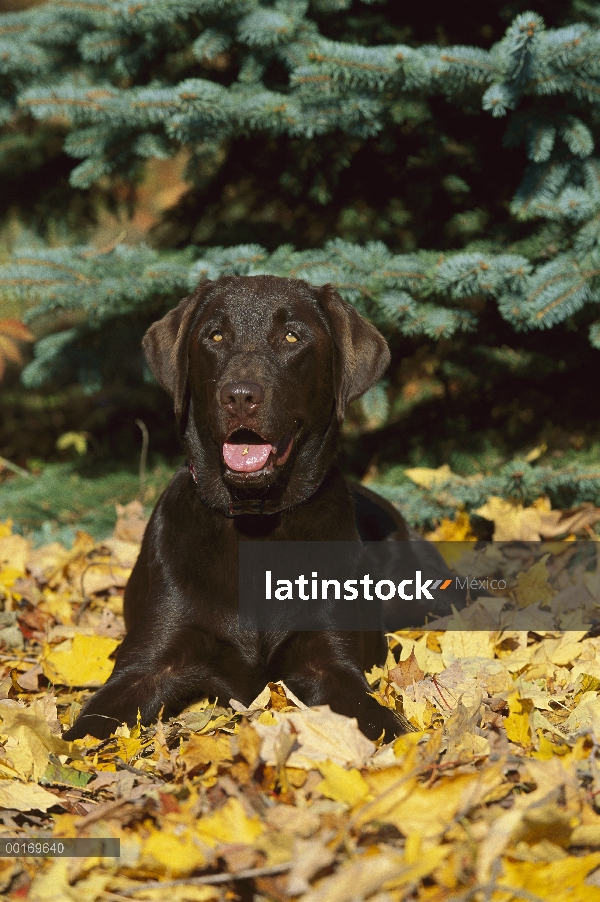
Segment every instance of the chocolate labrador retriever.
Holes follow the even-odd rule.
[[[205,282],[147,331],[142,343],[146,358],[159,383],[173,398],[176,418],[189,463],[179,469],[160,499],[148,524],[139,556],[126,589],[124,608],[127,634],[119,650],[113,675],[85,706],[65,738],[72,739],[89,734],[104,739],[122,722],[134,725],[139,708],[143,723],[178,713],[193,698],[208,696],[227,704],[232,697],[248,705],[269,681],[283,680],[307,705],[329,704],[334,711],[357,718],[360,728],[369,738],[391,738],[409,728],[408,723],[370,696],[364,671],[386,656],[383,632],[255,632],[241,631],[238,620],[238,544],[244,540],[297,541],[408,538],[406,525],[395,509],[365,489],[352,491],[334,464],[345,407],[380,379],[391,358],[384,338],[328,285],[318,288],[300,280],[263,275],[247,277],[228,276]]]

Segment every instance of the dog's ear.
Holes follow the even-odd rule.
[[[175,412],[179,424],[186,402],[188,371],[188,343],[189,331],[197,311],[204,301],[207,293],[213,283],[207,280],[202,282],[194,292],[185,298],[160,320],[151,325],[142,339],[142,346],[148,365],[162,388],[166,390],[173,399]]]
[[[379,380],[390,362],[390,352],[386,341],[376,328],[365,320],[350,304],[343,300],[331,285],[327,284],[320,289],[320,301],[329,322],[334,346],[334,378],[337,416],[342,421],[347,405],[360,396]]]

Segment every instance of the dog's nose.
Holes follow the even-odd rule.
[[[249,381],[241,382],[229,382],[222,387],[220,393],[220,400],[222,405],[226,407],[233,413],[243,416],[253,412],[257,406],[264,400],[264,391],[262,386],[257,383]]]

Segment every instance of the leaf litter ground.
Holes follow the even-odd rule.
[[[0,858],[0,890],[4,898],[49,902],[144,899],[195,900],[300,900],[304,902],[477,900],[495,902],[600,902],[600,640],[589,627],[600,601],[600,566],[584,574],[588,606],[562,609],[556,599],[568,597],[578,576],[570,542],[552,543],[553,567],[548,566],[549,552],[524,546],[524,558],[513,563],[509,597],[480,599],[444,622],[444,629],[414,630],[390,635],[387,663],[367,675],[376,698],[406,715],[416,730],[380,747],[360,734],[356,722],[321,707],[308,709],[282,684],[269,684],[250,707],[199,700],[175,719],[149,727],[119,728],[110,740],[63,741],[60,731],[72,723],[86,698],[112,671],[114,653],[123,635],[122,592],[137,555],[145,521],[136,502],[120,510],[115,535],[100,544],[81,532],[71,551],[56,543],[35,549],[6,522],[0,533],[0,838],[114,837],[120,840],[121,858]],[[498,629],[498,612],[507,602],[513,617]],[[443,538],[452,538],[452,525],[444,524]]]

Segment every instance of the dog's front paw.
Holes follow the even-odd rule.
[[[66,741],[71,741],[82,738],[89,734],[99,739],[106,739],[113,733],[121,723],[117,718],[105,716],[97,714],[88,714],[82,713],[73,726],[64,733],[62,738]]]

